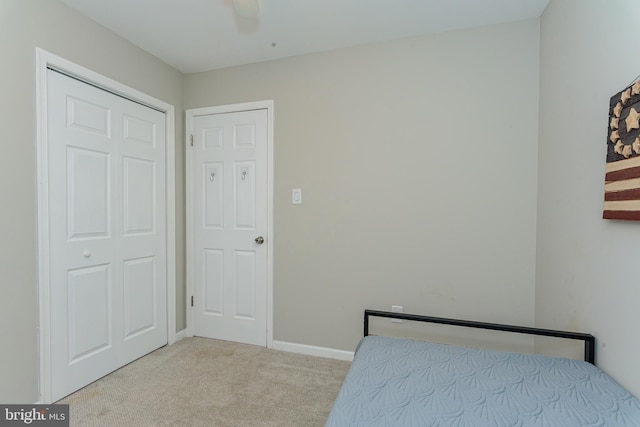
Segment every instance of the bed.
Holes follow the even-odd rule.
[[[591,335],[560,331],[369,310],[365,310],[365,336],[357,347],[353,362],[327,420],[326,427],[377,426],[519,426],[640,426],[640,401],[623,388],[595,365],[595,338]],[[585,361],[579,360],[509,352],[487,350],[383,336],[369,336],[369,316],[385,317],[565,338],[584,341]]]

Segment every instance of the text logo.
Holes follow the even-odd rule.
[[[11,426],[69,427],[69,405],[17,405],[0,405],[0,427]]]

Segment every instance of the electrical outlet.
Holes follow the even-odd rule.
[[[402,313],[403,311],[403,306],[396,305],[392,305],[391,307],[391,311],[397,313]],[[404,321],[401,319],[392,319],[392,322],[395,323],[401,323]]]

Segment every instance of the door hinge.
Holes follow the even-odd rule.
[[[195,297],[191,296],[191,307],[195,306],[194,305],[194,298]]]
[[[190,146],[192,146],[193,148],[194,143],[193,138],[193,134],[191,134],[190,137]]]

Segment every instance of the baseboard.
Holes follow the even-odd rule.
[[[329,358],[347,361],[352,361],[354,356],[354,352],[322,347],[273,340],[273,349],[319,357]]]
[[[176,342],[184,338],[185,338],[186,329],[183,329],[175,334],[175,342]]]

